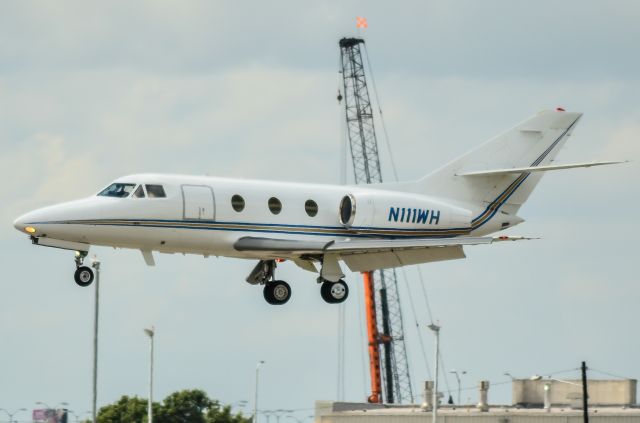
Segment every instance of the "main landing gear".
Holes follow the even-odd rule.
[[[247,282],[254,285],[259,284],[264,285],[263,292],[264,298],[269,304],[276,305],[282,305],[289,301],[291,294],[291,287],[287,282],[280,280],[275,280],[275,269],[277,265],[275,260],[260,260],[256,266],[246,279]]]
[[[274,305],[282,305],[289,301],[292,292],[290,286],[287,282],[275,279],[275,269],[277,265],[275,260],[260,260],[246,279],[247,282],[254,285],[264,285],[263,292],[264,297],[267,303]],[[347,298],[349,293],[348,287],[344,280],[340,279],[332,281],[323,277],[323,271],[317,281],[321,284],[320,294],[323,300],[330,304],[336,304],[344,302]],[[335,278],[335,274],[330,275]],[[345,276],[341,274],[340,277]]]
[[[271,281],[266,283],[263,290],[263,294],[265,299],[269,304],[276,305],[281,305],[286,303],[290,299],[291,295],[291,288],[289,284],[284,281],[278,280],[276,281]]]
[[[77,284],[82,287],[86,287],[92,284],[94,278],[94,274],[93,270],[89,267],[83,265],[84,258],[89,254],[85,251],[76,251],[75,259],[76,269],[74,275],[74,279]]]
[[[324,301],[330,304],[338,304],[343,302],[347,299],[349,291],[348,286],[343,279],[336,282],[326,281],[321,281],[322,284],[320,292],[322,297]]]

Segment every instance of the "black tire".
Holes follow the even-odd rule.
[[[289,284],[284,281],[274,281],[266,283],[263,291],[264,297],[267,302],[272,305],[282,305],[289,301],[291,297],[291,288]]]
[[[347,299],[349,292],[348,285],[342,280],[338,280],[340,281],[334,282],[326,281],[322,283],[321,288],[321,296],[326,303],[333,304],[338,304],[343,302]]]
[[[86,266],[81,266],[77,268],[74,274],[74,279],[77,285],[84,287],[91,285],[94,279],[94,273],[92,269]]]

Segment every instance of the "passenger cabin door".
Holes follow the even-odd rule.
[[[212,188],[208,186],[196,185],[182,185],[183,203],[183,216],[185,220],[214,220],[215,216],[215,209],[214,194]]]

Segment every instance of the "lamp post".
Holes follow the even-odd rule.
[[[97,377],[98,355],[98,331],[99,309],[99,292],[100,270],[100,262],[94,255],[91,266],[95,269],[96,273],[94,297],[94,316],[93,351],[93,362],[92,385],[92,422],[96,423],[97,411]]]
[[[0,411],[2,411],[6,413],[9,417],[9,423],[12,423],[13,421],[13,416],[19,412],[23,411],[27,411],[27,409],[25,408],[17,409],[12,412],[9,412],[8,410],[0,408]]]
[[[434,332],[436,338],[435,347],[435,375],[433,395],[432,423],[437,423],[438,395],[438,385],[439,363],[439,336],[440,326],[432,323],[427,327]]]
[[[247,405],[247,401],[245,400],[241,400],[234,402],[229,405],[231,408],[236,407],[241,409],[245,407]]]
[[[461,375],[465,375],[466,371],[463,370],[459,372],[457,370],[453,369],[449,371],[451,372],[449,373],[455,374],[457,380],[458,388],[457,404],[461,406]]]
[[[67,412],[72,414],[74,416],[75,420],[76,423],[78,423],[80,421],[80,417],[74,410],[68,409],[67,408]]]
[[[256,368],[255,384],[254,397],[254,411],[253,416],[252,423],[257,423],[258,419],[258,392],[259,372],[260,366],[266,362],[262,360],[257,363]]]
[[[148,413],[148,423],[153,423],[153,414],[152,410],[153,398],[153,370],[154,348],[154,341],[155,329],[153,326],[150,328],[145,328],[144,332],[150,339],[150,357],[149,380],[149,386]]]
[[[511,377],[510,378],[512,382],[517,379],[510,373],[511,372],[506,371],[502,374],[505,376]]]
[[[42,401],[38,401],[34,403],[37,405],[40,405],[45,407],[47,409],[52,409],[51,406],[50,406],[46,403]]]
[[[83,421],[87,420],[82,417],[83,416],[90,416],[92,412],[89,410],[79,414],[74,411],[75,410],[67,409],[67,412],[73,414],[76,423],[80,422],[81,418]]]

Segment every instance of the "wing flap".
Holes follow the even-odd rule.
[[[252,237],[244,237],[239,239],[235,242],[234,247],[237,251],[248,252],[261,252],[286,253],[296,255],[323,253],[334,241],[325,242],[297,240],[283,239]]]
[[[379,269],[394,268],[409,265],[448,260],[460,259],[465,258],[465,255],[462,246],[449,246],[447,247],[418,249],[388,252],[366,253],[351,253],[341,255],[341,258],[351,271],[356,272],[361,272]]]
[[[326,251],[337,253],[342,255],[349,254],[372,253],[387,251],[398,251],[431,248],[438,248],[456,246],[488,244],[494,241],[492,237],[458,237],[454,238],[418,239],[396,239],[354,240],[338,241],[326,247]]]

